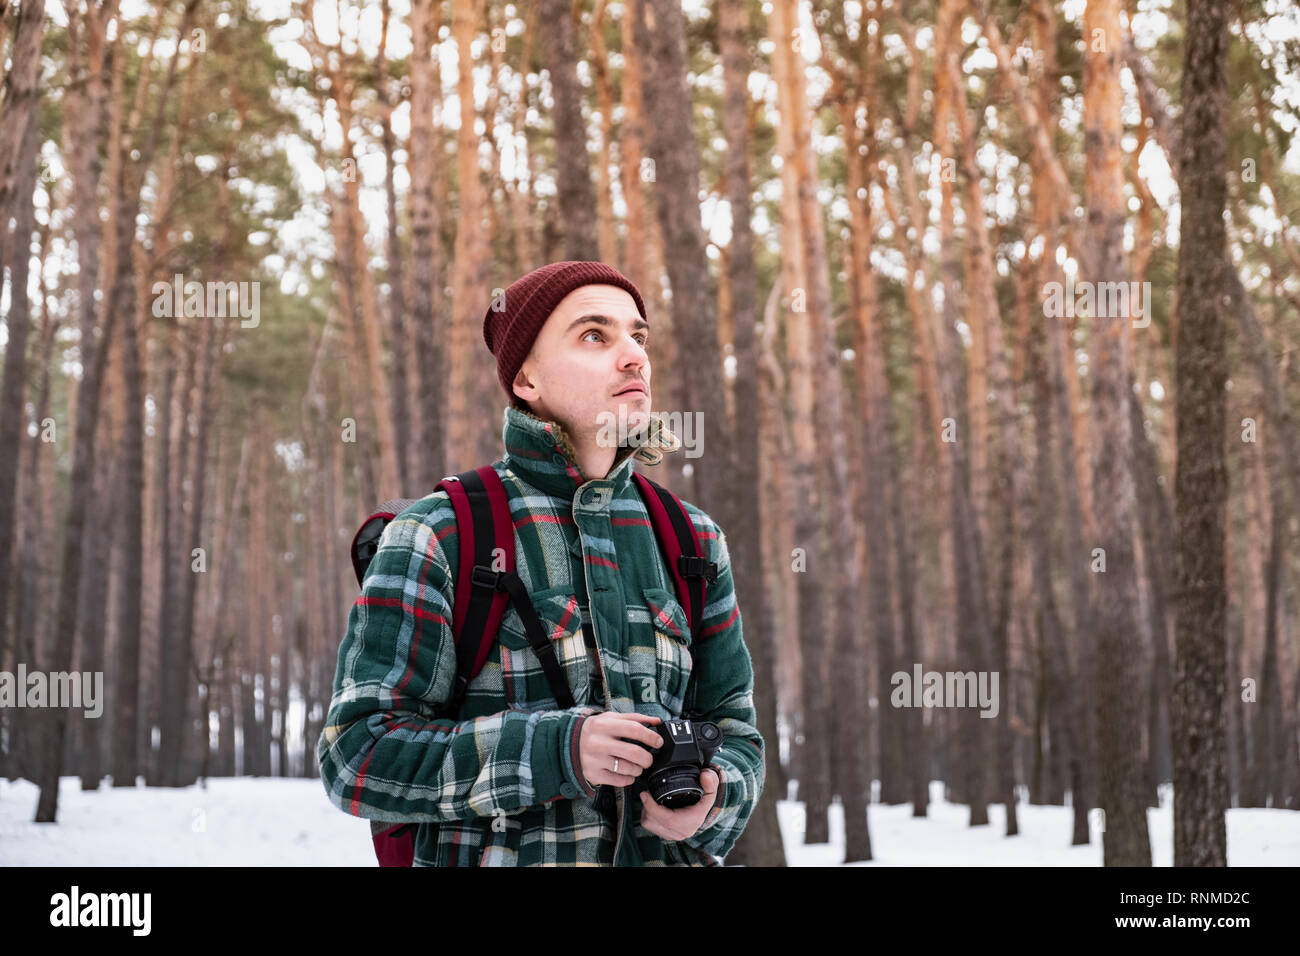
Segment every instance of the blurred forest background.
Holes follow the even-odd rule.
[[[315,776],[314,750],[355,585],[347,553],[353,531],[380,500],[427,494],[441,476],[499,459],[503,401],[479,327],[493,296],[525,271],[560,258],[613,263],[646,294],[658,409],[705,413],[703,457],[673,456],[646,472],[712,514],[728,533],[770,763],[764,800],[730,862],[779,862],[774,799],[804,802],[807,842],[826,842],[829,804],[844,805],[847,859],[870,859],[867,804],[910,802],[924,816],[932,778],[984,825],[989,804],[1025,802],[1074,806],[1073,842],[1090,840],[1089,810],[1104,808],[1107,862],[1149,862],[1143,814],[1182,766],[1223,789],[1204,806],[1300,807],[1297,722],[1300,536],[1300,226],[1300,167],[1288,159],[1300,112],[1300,13],[1281,0],[1219,4],[1226,94],[1220,140],[1186,124],[1184,44],[1196,20],[1180,0],[692,0],[264,0],[0,0],[0,252],[4,356],[0,422],[0,670],[104,671],[106,711],[0,709],[0,774],[41,784],[37,820],[56,819],[58,774],[79,774],[83,786],[186,786],[205,776]],[[1000,712],[891,706],[891,674],[924,670],[999,672]],[[1189,180],[1226,181],[1226,255],[1179,262]],[[1133,322],[1052,305],[1052,289],[1096,280],[1150,285]],[[1189,553],[1221,568],[1224,617],[1199,615],[1181,583]],[[1214,492],[1174,494],[1180,459],[1226,469],[1225,524],[1216,538]],[[1227,341],[1187,334],[1197,309],[1210,311]],[[1178,380],[1206,385],[1181,425]],[[1224,295],[1177,295],[1209,276]],[[222,295],[172,297],[190,281]]]

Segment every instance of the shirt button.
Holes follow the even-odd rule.
[[[574,798],[577,794],[577,788],[573,785],[567,782],[561,785],[560,791],[563,796],[569,798]]]

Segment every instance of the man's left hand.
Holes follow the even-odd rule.
[[[717,800],[721,782],[718,772],[711,767],[701,771],[700,780],[703,795],[695,805],[672,810],[659,805],[647,791],[640,792],[643,806],[640,825],[649,832],[666,840],[679,841],[695,835]]]

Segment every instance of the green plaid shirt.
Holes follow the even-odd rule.
[[[621,449],[608,476],[584,482],[561,427],[508,405],[503,420],[504,458],[492,464],[506,489],[515,530],[516,568],[556,648],[576,705],[559,710],[518,614],[509,605],[485,665],[469,686],[459,720],[434,718],[435,709],[449,699],[458,664],[451,625],[459,559],[456,519],[445,491],[425,496],[387,526],[352,609],[339,651],[331,705],[316,750],[329,800],[349,814],[380,821],[416,822],[415,864],[432,866],[517,865],[720,865],[747,823],[764,783],[764,742],[756,727],[751,659],[744,642],[725,535],[703,510],[683,501],[719,577],[707,590],[703,620],[693,637],[632,476],[633,449]],[[711,764],[723,777],[719,798],[696,834],[682,841],[665,841],[640,827],[641,804],[628,788],[590,787],[581,773],[577,738],[584,719],[603,709],[715,721],[726,738]]]

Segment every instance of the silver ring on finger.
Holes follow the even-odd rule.
[[[619,759],[616,757],[614,761],[613,772],[615,774],[619,773],[618,772]]]

